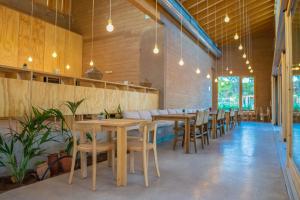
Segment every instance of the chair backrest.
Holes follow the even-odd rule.
[[[230,117],[234,117],[234,111],[232,109],[230,112]]]
[[[153,143],[155,146],[157,142],[156,135],[157,137],[157,122],[155,121],[151,122],[147,122],[143,123],[140,124],[140,129],[142,132],[141,142],[142,140],[143,142],[144,147],[145,147],[147,143]]]
[[[220,120],[222,117],[222,110],[218,110],[217,116],[217,120]]]
[[[221,119],[225,119],[225,110],[221,110]]]
[[[209,111],[207,110],[204,111],[204,115],[203,124],[204,124],[208,123],[209,119]]]
[[[196,123],[195,121],[196,126],[199,126],[203,124],[204,116],[204,111],[198,111],[196,115]]]

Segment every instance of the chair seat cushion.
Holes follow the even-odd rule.
[[[167,109],[169,114],[177,114],[176,109]]]
[[[167,110],[158,110],[159,114],[164,115],[168,115],[169,114]]]

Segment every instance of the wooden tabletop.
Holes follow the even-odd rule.
[[[76,124],[80,125],[80,124],[84,125],[89,124],[95,124],[103,126],[112,127],[123,127],[134,126],[139,124],[143,122],[147,123],[148,122],[147,120],[131,119],[104,119],[102,120],[91,120],[77,121]]]

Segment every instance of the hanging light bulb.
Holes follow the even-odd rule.
[[[229,74],[233,74],[233,71],[231,70],[230,69]]]
[[[249,65],[248,68],[250,70],[253,68]]]
[[[112,20],[110,19],[108,19],[108,25],[107,23],[106,29],[108,32],[112,32],[114,29],[114,25],[113,27]]]
[[[159,49],[156,43],[155,46],[153,50],[153,51],[154,54],[158,54],[159,53]]]
[[[253,73],[253,69],[252,70],[251,68],[250,73]]]
[[[210,74],[207,74],[206,78],[209,79],[210,79]]]
[[[230,20],[229,16],[227,15],[229,14],[226,14],[224,20],[225,23],[228,23]]]
[[[226,70],[227,72],[229,69],[227,65]]]
[[[238,48],[239,50],[243,50],[243,47],[241,43]]]
[[[218,81],[218,79],[216,77],[214,81],[216,84]]]
[[[184,64],[183,58],[181,58],[178,63],[180,66],[183,66]]]
[[[52,56],[53,58],[57,58],[57,54],[56,51],[53,51]]]
[[[245,59],[247,58],[245,57],[247,57],[245,53],[241,56]]]
[[[28,58],[28,62],[32,63],[31,62],[33,61],[33,59],[30,55]]]
[[[109,12],[109,16],[108,23],[106,27],[106,29],[108,32],[112,32],[114,29],[114,27],[112,23],[111,12],[111,0],[110,0],[109,9],[110,9]]]
[[[200,74],[201,72],[199,68],[196,69],[196,74]]]
[[[94,63],[92,59],[89,64],[91,67],[94,66]]]
[[[239,39],[239,35],[236,33],[235,32],[234,39],[237,40]]]
[[[224,86],[224,82],[221,82],[221,86]]]
[[[246,60],[246,64],[248,65],[250,63],[249,60]]]
[[[66,66],[67,71],[68,70],[70,69],[70,65],[68,63]]]

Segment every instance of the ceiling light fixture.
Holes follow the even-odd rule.
[[[230,69],[229,74],[233,74],[233,71],[231,70]]]
[[[31,11],[30,26],[30,37],[31,51],[33,50],[32,41],[32,31],[33,27],[32,29],[33,23],[33,11],[34,5],[33,0],[31,2]],[[33,59],[31,55],[29,55],[27,59],[29,63],[33,62]]]
[[[243,47],[241,43],[238,48],[239,50],[243,50]]]
[[[57,16],[58,4],[57,0],[55,2],[55,33],[54,38],[55,48],[53,52],[52,53],[52,58],[57,58],[58,55],[55,49],[56,49],[57,41]]]
[[[248,65],[250,63],[249,60],[246,60],[246,64]]]
[[[92,31],[91,36],[92,34],[91,38],[92,36],[91,52],[91,59],[89,64],[91,67],[94,66],[93,56],[94,42],[94,8],[95,0],[92,0],[92,17],[91,26],[92,24],[91,31]]]
[[[154,54],[158,54],[159,53],[159,49],[157,43],[158,28],[157,17],[157,13],[158,15],[157,10],[157,0],[156,0],[155,17],[156,22],[155,27],[155,45],[153,51]]]
[[[68,46],[69,50],[72,48],[71,47],[70,42],[71,26],[71,17],[72,5],[72,1],[69,1],[69,12],[68,27]],[[65,67],[68,71],[71,67],[69,63],[67,63]],[[71,60],[70,59],[70,52],[71,51],[68,51],[67,57],[67,61]]]
[[[180,41],[180,56],[181,54],[179,62],[177,63],[181,66],[185,65],[184,64],[184,62],[182,56],[182,39],[183,35],[182,37],[183,34],[182,29],[183,17],[181,14],[181,26]]]
[[[208,79],[210,79],[210,74],[208,73],[206,77]]]
[[[253,73],[253,69],[252,70],[251,68],[250,73]]]
[[[234,38],[236,40],[240,39],[239,38],[239,37],[238,33],[235,33]]]
[[[245,59],[247,58],[247,55],[245,53],[241,56]]]
[[[224,20],[225,23],[229,23],[230,19],[228,15],[229,14],[226,14]]]
[[[196,74],[200,74],[201,72],[199,68],[196,69]]]
[[[108,32],[112,32],[114,29],[114,27],[112,23],[111,14],[112,7],[111,4],[111,0],[109,0],[109,14],[108,25],[107,23],[106,29]]]
[[[218,81],[218,79],[216,77],[214,81],[216,84]]]
[[[248,68],[250,70],[253,68],[249,65]]]

